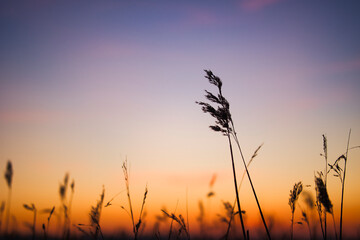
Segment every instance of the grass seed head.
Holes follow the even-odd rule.
[[[293,189],[294,190],[290,190],[289,204],[292,212],[293,214],[295,211],[295,206],[297,199],[298,201],[299,196],[303,189],[303,186],[301,181],[299,182],[294,184]]]
[[[317,203],[319,205],[319,203],[323,205],[326,211],[332,214],[333,212],[333,206],[329,198],[329,196],[325,185],[320,173],[318,173],[318,176],[315,176],[315,187],[316,191]],[[319,208],[319,206],[317,207]]]
[[[12,164],[10,160],[8,160],[6,168],[5,175],[4,174],[8,187],[11,188],[12,186],[13,170]]]

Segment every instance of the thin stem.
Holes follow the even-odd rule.
[[[292,212],[291,226],[291,240],[293,239],[293,230],[294,216],[294,212]]]
[[[239,195],[238,191],[236,175],[235,168],[233,153],[231,141],[230,135],[228,133],[227,135],[229,143],[231,157],[234,181],[236,196],[238,208],[240,221],[241,223],[243,235],[244,239],[247,239],[246,234],[245,228],[242,216],[242,211],[240,205]]]
[[[262,221],[266,231],[268,238],[269,239],[271,240],[271,237],[262,212],[259,201],[258,200],[257,195],[254,188],[250,175],[248,171],[248,169],[246,165],[242,151],[236,134],[233,122],[231,120],[232,127],[234,131],[232,135],[236,142],[241,155],[244,166],[250,183],[255,199],[261,216]]]
[[[35,239],[36,231],[36,213],[37,211],[35,207],[34,212],[33,227],[33,234],[32,239],[34,240]]]
[[[224,238],[227,240],[229,235],[232,222],[233,221],[234,211],[236,203],[236,197],[232,206],[232,214],[229,220],[227,230]],[[244,169],[243,173],[238,189],[240,191],[244,178],[246,174],[246,172]],[[247,165],[247,167],[249,167],[251,163],[253,158],[251,159],[250,159]]]
[[[6,236],[8,233],[9,223],[10,211],[11,201],[12,189],[10,185],[8,195],[7,209],[6,212],[5,232],[4,232]]]
[[[188,186],[186,189],[186,213],[187,223],[187,227],[188,231],[190,231],[189,228],[189,221],[188,214],[189,216],[188,211]]]
[[[325,240],[325,238],[323,226],[321,212],[318,208],[317,211],[319,216],[319,219],[320,223],[323,239]],[[321,208],[321,203],[317,201],[316,205],[317,204],[318,205],[319,203]],[[319,209],[319,206],[317,206],[318,207]]]
[[[327,151],[327,141],[325,135],[323,135],[324,141],[324,150],[325,166],[325,188],[327,192],[327,172],[328,174],[327,168],[328,164]],[[325,210],[324,212],[324,231],[325,239],[327,239],[327,215]]]
[[[335,222],[334,213],[332,213],[333,225],[334,225],[335,239],[338,240],[336,226]]]
[[[342,227],[343,211],[343,201],[344,193],[345,179],[346,169],[347,161],[349,146],[350,139],[351,133],[351,128],[349,131],[347,146],[345,157],[345,163],[343,176],[342,187],[341,204],[340,221],[340,236],[339,234],[340,240],[342,240]]]

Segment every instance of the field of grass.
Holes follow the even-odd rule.
[[[210,129],[224,136],[229,148],[232,167],[229,171],[233,178],[235,198],[214,203],[223,209],[221,213],[214,213],[210,216],[208,206],[204,201],[210,201],[216,193],[212,188],[216,180],[216,174],[211,178],[207,195],[198,202],[197,222],[196,226],[189,223],[188,195],[186,195],[186,211],[181,212],[177,209],[159,209],[155,219],[149,220],[146,216],[146,209],[153,207],[147,205],[147,197],[151,192],[146,185],[142,196],[135,196],[131,194],[130,174],[127,160],[123,161],[122,169],[126,189],[112,196],[108,196],[105,186],[101,191],[98,199],[94,199],[94,206],[89,206],[88,221],[79,223],[72,218],[73,200],[76,190],[76,182],[66,173],[59,185],[58,191],[60,204],[49,202],[49,209],[38,208],[34,203],[23,202],[23,211],[32,216],[32,222],[26,222],[11,214],[12,192],[12,186],[15,170],[10,159],[6,164],[4,175],[7,189],[1,189],[1,197],[7,195],[6,200],[1,200],[0,211],[0,239],[169,239],[316,239],[358,239],[360,236],[350,236],[343,230],[347,228],[343,223],[343,208],[347,200],[343,198],[346,190],[346,175],[348,158],[349,151],[355,151],[360,147],[351,145],[351,130],[349,131],[347,146],[335,161],[329,161],[328,156],[327,136],[323,135],[323,147],[321,155],[324,159],[324,169],[308,169],[314,172],[314,182],[310,185],[305,185],[300,181],[295,183],[290,191],[288,202],[291,218],[286,226],[282,226],[274,230],[277,223],[267,216],[261,204],[267,200],[259,198],[253,179],[258,176],[251,176],[249,169],[256,156],[261,153],[261,144],[254,152],[250,159],[246,160],[243,155],[241,145],[238,139],[230,109],[230,104],[222,93],[222,81],[209,70],[205,70],[206,77],[211,85],[216,86],[217,94],[206,90],[205,97],[209,102],[197,102],[205,113],[209,113],[215,120]],[[241,204],[242,198],[239,191],[244,181],[248,181],[251,187],[253,198],[257,206],[259,222],[258,226],[250,228],[247,223],[247,213]],[[102,215],[104,208],[110,209],[119,206],[128,216],[128,221],[122,224],[126,227],[114,233],[103,230]],[[334,205],[328,190],[328,178],[335,178],[340,182],[341,202],[339,206]],[[126,195],[127,203],[118,206],[113,202],[121,195]],[[133,199],[142,197],[141,209],[134,210]],[[244,172],[238,172],[235,168],[235,162],[240,162],[244,168]],[[334,208],[340,209],[340,216],[334,216]],[[235,159],[235,152],[239,152],[240,159]],[[301,232],[295,227],[299,225],[303,226]],[[39,221],[40,213],[44,217]]]

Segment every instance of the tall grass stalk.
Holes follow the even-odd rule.
[[[141,208],[138,222],[135,224],[134,216],[133,211],[131,198],[130,193],[129,177],[129,173],[127,164],[127,160],[125,160],[122,166],[125,180],[127,195],[129,205],[130,213],[131,214],[129,214],[131,218],[134,236],[134,240],[138,239],[138,236],[140,228],[142,223],[143,211],[145,204],[146,199],[148,192],[148,190],[147,185],[145,189],[142,205]],[[123,206],[122,208],[126,211],[127,211]]]
[[[2,231],[2,225],[3,213],[5,209],[5,201],[2,201],[0,207],[0,237],[2,232],[1,229]]]
[[[293,239],[293,230],[294,220],[294,216],[296,205],[296,203],[303,189],[303,186],[301,181],[299,182],[294,184],[293,189],[294,190],[290,190],[290,194],[289,201],[288,203],[291,209],[292,216],[291,221],[291,239]]]
[[[241,212],[236,176],[236,175],[231,138],[232,137],[236,143],[239,151],[254,195],[261,217],[268,238],[271,239],[270,234],[263,215],[260,204],[247,167],[245,161],[242,151],[235,129],[234,125],[229,108],[229,103],[226,99],[222,94],[222,83],[219,77],[215,76],[210,70],[205,70],[207,75],[205,77],[209,80],[210,84],[215,85],[218,89],[218,93],[216,96],[210,92],[205,90],[206,94],[205,96],[209,101],[218,105],[217,109],[207,103],[203,102],[195,102],[202,106],[203,112],[208,113],[216,119],[215,124],[209,127],[216,132],[220,132],[228,138],[229,145],[233,170],[234,182],[239,212],[240,219],[243,231],[244,239],[246,239],[246,232],[243,221],[242,216],[242,210]]]
[[[103,189],[102,192],[100,196],[100,200],[98,200],[96,205],[91,207],[90,214],[89,212],[90,219],[90,223],[91,227],[95,230],[90,234],[92,235],[94,239],[97,239],[99,232],[101,236],[103,240],[104,240],[104,238],[100,225],[100,218],[102,210],[104,199],[105,193],[105,189],[103,185]]]
[[[339,236],[340,240],[342,240],[342,229],[343,211],[343,206],[344,192],[345,182],[346,166],[348,157],[349,143],[350,143],[351,129],[349,131],[347,146],[345,156],[345,161],[343,177],[342,186],[341,202],[340,219],[340,231]]]
[[[12,191],[12,185],[13,173],[13,169],[12,164],[10,160],[8,160],[4,177],[8,186],[8,198],[6,206],[6,211],[5,230],[5,235],[9,234],[8,233],[9,224],[10,212],[11,201]]]
[[[47,234],[49,230],[50,222],[50,220],[55,210],[55,206],[52,206],[54,207],[50,210],[49,215],[49,217],[47,219],[47,223],[46,227],[45,224],[42,225],[44,233],[44,236],[45,240],[47,239]]]
[[[23,207],[27,210],[32,211],[34,215],[33,219],[32,230],[33,235],[32,236],[32,240],[34,240],[36,235],[36,220],[37,210],[34,204],[29,205],[25,204],[23,204]]]
[[[318,173],[318,176],[315,176],[315,186],[317,202],[318,206],[320,203],[324,208],[325,212],[326,212],[330,213],[333,217],[334,220],[333,210],[333,205],[329,197],[323,178],[321,173]],[[324,239],[326,239],[327,235],[326,236],[325,228],[323,234]],[[335,221],[334,221],[335,233],[336,239],[337,237],[335,223]],[[319,215],[320,217],[320,212]]]
[[[324,153],[320,155],[322,155],[324,157],[325,161],[325,187],[327,190],[327,177],[328,169],[327,171],[328,162],[327,145],[327,139],[325,135],[324,134],[322,135],[323,139],[323,149]],[[324,238],[327,239],[327,220],[326,211],[324,211]]]
[[[239,140],[238,140],[234,125],[232,120],[231,119],[231,123],[233,131],[231,134],[232,134],[238,147],[240,153],[245,169],[247,175],[253,192],[261,217],[264,227],[266,231],[267,237],[271,240],[270,232],[269,231],[263,214],[258,198],[254,187],[245,161],[240,145]]]
[[[228,222],[228,225],[226,233],[224,238],[227,240],[229,236],[230,232],[230,230],[234,215],[235,215],[234,211],[236,203],[236,198],[232,206],[232,213],[230,218]],[[253,161],[253,160],[257,155],[260,149],[263,145],[262,143],[254,152],[252,156],[247,164],[248,169],[250,165]],[[240,191],[244,178],[246,174],[246,171],[244,170],[239,186],[239,191]]]
[[[136,237],[135,231],[136,232],[135,228],[135,224],[133,211],[131,199],[130,193],[129,180],[128,168],[127,164],[127,160],[125,160],[122,166],[125,180],[127,195],[129,205],[130,213],[132,224],[134,236]]]

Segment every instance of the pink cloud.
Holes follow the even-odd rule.
[[[331,73],[347,72],[349,71],[360,70],[360,56],[359,58],[353,59],[348,61],[336,62],[330,64],[325,67],[325,71]]]
[[[241,8],[247,11],[256,11],[262,9],[267,6],[275,4],[284,0],[242,0],[240,4]]]
[[[217,19],[215,15],[211,12],[204,9],[190,9],[188,15],[188,19],[191,24],[198,25],[209,25],[213,24],[217,22]]]
[[[0,112],[0,122],[7,123],[45,123],[53,121],[61,118],[63,116],[62,115],[56,112],[40,111],[17,111],[13,110],[15,111],[6,111]]]

